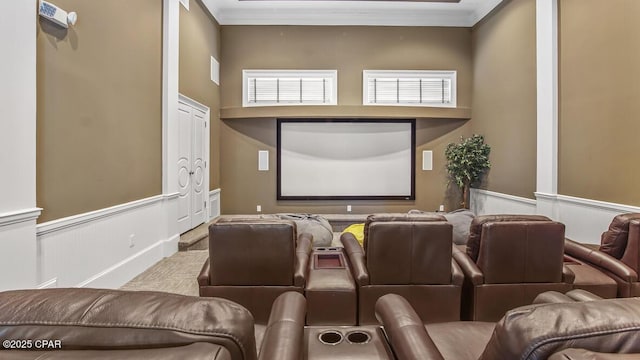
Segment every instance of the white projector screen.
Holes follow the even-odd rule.
[[[394,199],[411,200],[415,199],[415,120],[330,119],[278,119],[277,126],[277,178],[277,195],[279,200],[350,199]]]

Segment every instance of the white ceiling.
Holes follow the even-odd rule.
[[[203,0],[203,2],[221,25],[367,25],[390,26],[445,26],[470,27],[474,25],[498,5],[503,0],[462,0],[458,3],[448,3],[385,1],[307,1],[294,0],[277,1]]]

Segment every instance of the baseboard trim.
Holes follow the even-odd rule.
[[[174,254],[178,251],[179,242],[180,238],[180,234],[175,234],[175,235],[166,240],[162,242],[163,255],[164,257],[168,257]]]
[[[131,274],[138,274],[147,269],[163,257],[164,245],[165,241],[158,241],[158,242],[127,258],[119,262],[99,273],[76,285],[77,287],[118,288],[131,279]]]
[[[42,209],[40,208],[28,208],[10,212],[0,213],[0,227],[7,226],[24,222],[36,220],[40,216]]]

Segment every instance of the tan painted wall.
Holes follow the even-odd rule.
[[[473,28],[473,73],[472,132],[485,135],[485,140],[491,147],[490,159],[492,166],[482,187],[492,191],[530,198],[534,198],[536,182],[536,49],[535,0],[514,0],[503,5]]]
[[[222,64],[223,68],[221,102],[223,107],[241,107],[241,69],[337,69],[339,81],[338,94],[340,106],[360,105],[362,101],[362,69],[454,69],[458,71],[458,107],[469,107],[471,99],[471,44],[470,29],[453,28],[337,27],[267,26],[222,26]],[[226,214],[239,213],[255,213],[258,203],[265,213],[288,212],[345,213],[347,204],[353,205],[353,213],[366,213],[388,211],[406,211],[413,208],[434,210],[443,202],[449,210],[457,205],[457,201],[448,196],[444,154],[444,149],[449,142],[457,141],[460,136],[470,134],[467,122],[453,119],[420,119],[417,124],[416,175],[416,201],[276,201],[276,124],[275,119],[223,119],[221,134],[221,157],[222,212]],[[270,172],[257,172],[257,150],[270,150]],[[422,171],[420,167],[422,150],[434,150],[434,171]]]
[[[634,155],[638,153],[638,137],[640,126],[637,116],[640,111],[640,43],[638,35],[637,20],[640,13],[640,2],[631,0],[598,1],[594,0],[561,0],[559,7],[560,58],[559,65],[560,98],[559,107],[559,194],[640,206],[640,192],[637,187],[640,182],[640,164]]]
[[[425,70],[458,70],[458,107],[469,107],[471,102],[470,28],[399,27],[312,26],[222,26],[222,56],[224,67],[221,100],[223,108],[242,107],[242,69],[338,69],[338,105],[362,105],[362,73],[364,69]]]
[[[220,156],[220,91],[219,86],[210,80],[210,61],[211,55],[220,62],[220,26],[199,0],[190,1],[190,10],[188,11],[180,5],[179,91],[184,95],[210,107],[210,159],[209,163],[210,189],[217,189],[220,185],[220,174],[219,170]]]
[[[39,221],[43,222],[160,194],[162,176],[161,113],[162,3],[154,0],[129,1],[125,0],[95,1],[59,0],[55,3],[64,9],[77,11],[79,18],[78,23],[68,30],[62,30],[40,19],[38,27],[37,46],[37,205],[44,209]],[[115,26],[114,19],[118,19],[119,26]]]

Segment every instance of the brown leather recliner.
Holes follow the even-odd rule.
[[[209,259],[205,262],[198,278],[200,296],[227,298],[245,307],[252,313],[257,324],[266,324],[273,301],[281,294],[288,291],[303,293],[306,281],[312,239],[311,235],[301,234],[297,240],[295,222],[284,220],[255,217],[224,216],[209,226]]]
[[[475,217],[470,227],[470,234],[465,253],[456,247],[453,251],[453,256],[463,270],[465,277],[463,296],[463,320],[496,321],[502,317],[507,310],[531,303],[539,293],[552,290],[566,292],[572,288],[573,275],[563,264],[564,225],[542,216],[528,215],[487,215]]]
[[[380,296],[390,293],[400,294],[408,299],[425,322],[434,322],[458,320],[460,316],[461,288],[463,280],[463,275],[459,267],[451,257],[452,245],[452,227],[441,215],[425,214],[377,214],[368,216],[364,229],[364,249],[352,234],[346,232],[341,237],[358,289],[358,311],[359,325],[376,323],[374,311],[375,302]]]
[[[640,283],[638,277],[640,270],[640,213],[628,213],[615,216],[607,231],[602,234],[600,246],[593,246],[582,244],[566,238],[565,253],[569,259],[581,263],[585,263],[594,267],[616,281],[617,285],[617,297],[625,297],[640,296]]]
[[[67,289],[24,290],[0,292],[0,337],[3,341],[0,350],[0,358],[10,360],[45,359],[200,359],[235,360],[278,359],[298,360],[303,352],[305,301],[304,296],[292,292],[281,295],[275,302],[269,323],[262,342],[257,342],[254,336],[254,324],[251,314],[238,304],[222,299],[202,298],[157,292],[127,291],[81,288]]]
[[[389,294],[379,299],[376,305],[376,315],[383,326],[396,357],[405,360],[495,360],[499,359],[542,360],[570,348],[578,348],[593,352],[608,354],[604,359],[626,359],[631,357],[607,357],[611,354],[622,353],[640,353],[640,299],[610,299],[581,302],[571,301],[556,303],[530,305],[510,310],[498,323],[478,322],[455,322],[423,325],[421,320],[406,300],[396,294]],[[555,359],[569,359],[559,355]]]

